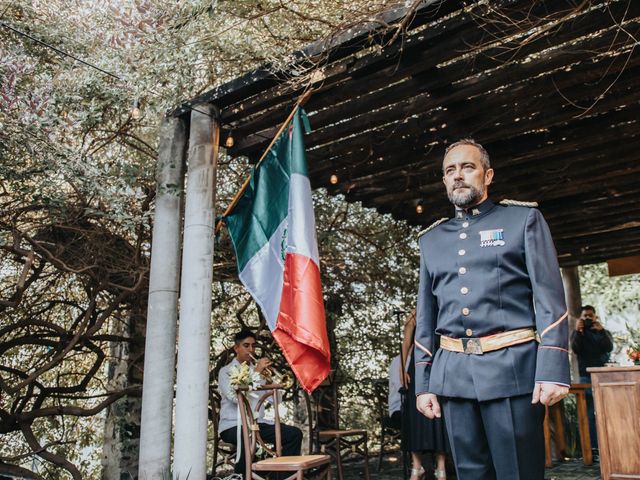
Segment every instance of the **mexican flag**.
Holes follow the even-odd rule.
[[[309,392],[313,391],[330,372],[330,354],[320,278],[319,259],[315,230],[315,221],[303,141],[302,118],[303,112],[297,107],[293,118],[252,173],[248,186],[234,209],[225,219],[235,249],[240,279],[261,308],[272,334],[280,346],[284,355],[303,388]]]

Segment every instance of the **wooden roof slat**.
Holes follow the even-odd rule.
[[[588,13],[571,23],[567,22],[561,25],[555,33],[554,37],[560,44],[585,35],[595,29],[611,25],[611,16],[596,9]],[[406,63],[413,68],[412,74],[416,74],[416,65],[426,68],[439,62],[451,55],[452,51],[465,47],[481,38],[481,33],[474,38],[467,38],[460,36],[454,37],[453,44],[438,45],[433,49],[427,49],[421,52],[421,58],[409,58]],[[321,130],[323,125],[353,117],[354,112],[368,112],[370,99],[365,97],[315,115],[315,119]],[[260,131],[252,138],[251,136],[240,140],[233,152],[235,154],[246,154],[251,155],[254,149],[260,150],[267,138],[271,138],[277,125],[273,125]],[[437,81],[425,82],[425,87],[416,89],[418,93],[430,89],[444,86],[450,88],[446,79],[451,78],[446,71],[432,73],[431,78]],[[492,58],[504,52],[505,46],[498,46],[486,52],[476,62],[490,63],[481,68],[489,68],[501,65],[498,61]],[[511,63],[547,47],[539,40],[520,49],[513,56]],[[587,38],[586,44],[582,49],[591,52],[596,48],[596,41],[602,46],[609,48],[611,41],[618,32],[614,32],[607,36],[603,36],[594,40]],[[264,123],[252,122],[245,127],[255,131],[264,126]],[[328,138],[341,138],[345,134],[336,136],[334,131],[324,134]],[[640,14],[640,6],[637,6],[631,14]],[[486,79],[479,83],[476,78],[476,87],[485,85]],[[380,98],[384,98],[385,90],[377,93]],[[612,15],[620,15],[621,10],[616,10]],[[312,111],[313,103],[310,102],[308,110]],[[398,77],[402,78],[402,74],[396,74],[393,80]],[[335,120],[331,121],[326,115],[331,115]],[[363,107],[358,107],[358,103],[364,103]],[[496,76],[503,81],[504,77]],[[390,69],[398,67],[394,64]],[[450,65],[450,69],[458,65]],[[314,144],[313,139],[309,145]],[[238,130],[242,132],[244,127]],[[400,60],[399,64],[405,63]],[[617,4],[618,9],[622,8]]]
[[[640,53],[636,45],[640,32],[640,2],[613,0],[577,3],[570,0],[480,2],[460,2],[451,0],[443,4],[450,15],[418,19],[403,42],[384,46],[374,54],[364,37],[345,39],[344,49],[320,52],[315,59],[324,58],[320,73],[312,68],[296,80],[285,80],[287,72],[252,73],[236,82],[218,90],[208,99],[221,107],[223,122],[234,129],[236,145],[229,153],[256,157],[267,144],[301,89],[312,82],[317,90],[306,105],[314,131],[306,137],[310,179],[314,187],[326,187],[331,194],[343,193],[348,201],[356,201],[409,222],[424,225],[452,212],[441,181],[441,162],[445,145],[458,138],[471,135],[487,147],[498,174],[491,189],[493,197],[539,201],[555,238],[562,265],[573,265],[640,253],[640,90],[636,87],[640,71]],[[341,182],[336,186],[327,184],[330,174],[337,173]],[[425,213],[418,215],[414,208],[418,200],[424,201]],[[313,67],[299,57],[299,65]],[[591,107],[585,112],[576,106]]]
[[[332,158],[332,164],[351,163],[350,157],[362,159],[363,154],[367,155],[371,151],[373,157],[382,156],[386,153],[382,148],[374,149],[372,143],[374,135],[383,138],[389,138],[393,135],[397,138],[403,139],[403,143],[408,144],[404,137],[413,138],[418,141],[426,136],[430,142],[445,137],[452,138],[451,128],[444,132],[438,132],[429,139],[429,133],[423,133],[429,125],[438,126],[443,123],[450,123],[451,118],[465,119],[475,114],[477,118],[483,116],[488,120],[493,120],[494,115],[489,116],[484,113],[486,108],[496,108],[490,103],[482,106],[483,110],[478,112],[469,107],[468,101],[464,95],[454,97],[452,93],[451,98],[463,97],[457,102],[448,104],[446,112],[435,109],[430,110],[415,118],[411,118],[404,124],[398,126],[393,124],[378,131],[370,132],[344,141],[344,147],[349,149],[352,153],[348,154],[344,160],[337,157],[340,147],[338,142],[319,148],[309,150],[310,157],[321,158]],[[548,96],[539,98],[551,89],[555,88],[553,83],[560,88],[569,88],[582,74],[586,75],[586,81],[597,79],[602,75],[596,70],[586,66],[576,72],[562,72],[553,77],[557,79],[552,83],[550,79],[543,77],[537,80],[537,86],[520,87],[519,93],[524,89],[528,92],[537,93],[538,97],[533,96],[528,100],[524,99],[518,104],[519,111],[515,110],[520,117],[529,114],[523,108],[533,104],[532,113],[542,110],[539,106],[543,100],[548,104]],[[509,112],[512,104],[519,99],[517,93],[501,95],[493,93],[488,95],[493,103],[500,105]],[[621,58],[619,65],[615,65],[608,69],[609,79],[613,82],[624,62]],[[582,100],[604,90],[604,85],[599,91],[595,89],[591,90],[587,87],[583,88]],[[636,54],[627,65],[635,66],[640,64],[640,57]],[[399,151],[392,143],[387,143],[388,152]],[[478,133],[467,128],[466,135]],[[308,138],[313,141],[313,134]],[[473,117],[468,121],[474,122]]]
[[[212,103],[222,109],[245,98],[249,97],[281,83],[286,79],[291,77],[293,71],[319,57],[325,56],[328,60],[342,58],[362,49],[363,45],[367,45],[370,39],[378,34],[382,35],[381,42],[390,34],[384,27],[401,21],[409,11],[409,6],[399,2],[400,7],[392,8],[376,16],[372,21],[348,28],[326,39],[319,40],[291,54],[292,63],[288,71],[282,72],[275,69],[269,65],[262,66],[236,79],[226,83],[192,99],[173,110],[169,115],[180,116],[190,112],[191,106],[202,103]],[[427,22],[432,17],[432,13],[441,9],[447,11],[450,6],[443,6],[449,2],[443,2],[440,6],[440,0],[423,0],[412,20],[408,23],[407,28],[415,28]]]
[[[524,197],[513,189],[509,190],[506,186],[535,184],[537,181],[543,184],[546,176],[547,184],[560,176],[553,177],[547,170],[539,169],[537,174],[533,173],[536,165],[549,164],[557,168],[563,167],[567,168],[567,173],[573,175],[576,183],[580,184],[591,179],[600,180],[600,177],[616,177],[616,172],[625,175],[636,172],[627,170],[637,165],[635,159],[629,161],[629,155],[636,147],[632,144],[621,143],[613,134],[610,141],[604,144],[601,149],[594,149],[595,143],[585,143],[590,137],[585,137],[584,154],[581,155],[588,167],[581,167],[579,172],[573,172],[569,167],[578,163],[575,157],[567,157],[565,153],[560,152],[550,157],[544,155],[542,150],[538,150],[541,154],[536,158],[529,159],[528,164],[516,163],[511,165],[503,160],[493,157],[492,163],[497,169],[497,175],[494,182],[494,188],[499,188],[501,196],[522,200],[544,202],[545,207],[553,200],[547,196],[541,196],[540,192],[530,192],[531,197]],[[425,201],[438,195],[442,195],[442,201],[446,204],[444,197],[444,187],[439,180],[434,183],[429,183],[428,188],[419,190],[415,187],[382,195],[373,194],[372,204],[378,207],[386,203],[395,204],[402,204],[414,202],[421,200]],[[355,188],[350,197],[355,200],[365,201],[371,195],[361,189]],[[608,155],[611,160],[603,166],[599,159]],[[437,173],[437,180],[441,178],[440,162],[434,169]],[[594,183],[589,187],[600,188],[600,183]],[[633,128],[640,135],[637,123]],[[411,185],[420,185],[418,178]],[[582,188],[581,192],[590,192],[588,188]],[[572,146],[572,142],[566,142],[567,147]],[[431,216],[435,219],[439,214],[435,213]],[[591,153],[589,149],[593,149],[596,153]],[[567,188],[561,191],[567,193]],[[566,202],[565,198],[560,202]],[[516,140],[514,144],[519,145]]]
[[[568,122],[581,123],[580,119],[575,121],[576,110],[567,107],[555,112],[551,109],[546,113],[542,107],[532,111],[536,115],[535,119],[514,123],[509,127],[503,127],[491,124],[478,131],[455,131],[453,127],[447,127],[446,136],[453,139],[462,137],[471,136],[487,146],[500,139],[527,136],[527,130],[534,130],[538,128],[548,128],[561,127]],[[369,181],[384,177],[387,181],[404,175],[403,169],[397,167],[410,163],[412,149],[406,147],[401,150],[396,148],[397,154],[385,154],[385,167],[382,171],[375,163],[364,164],[362,159],[357,163],[345,166],[347,173],[340,169],[342,162],[336,160],[333,169],[341,176],[348,176],[352,182],[358,181],[362,182],[366,177]],[[638,101],[640,92],[635,91],[636,72],[628,72],[620,83],[616,83],[606,98],[595,104],[589,116],[597,117],[601,130],[607,125],[606,115],[596,115],[606,113],[619,103],[622,98]],[[446,133],[437,131],[432,134],[431,132],[415,133],[417,126],[426,123],[418,118],[408,121],[406,130],[399,128],[394,132],[391,128],[379,134],[379,138],[388,140],[391,145],[397,144],[399,138],[404,143],[418,142],[422,145],[422,152],[428,148],[428,143],[441,138]],[[479,105],[479,116],[484,112],[491,111],[490,122],[495,120],[494,111],[498,111],[498,107],[491,105]],[[431,118],[431,124],[447,123],[447,117],[440,116],[440,118]],[[576,96],[574,100],[591,103],[596,99]],[[422,156],[425,165],[437,165],[437,162],[429,162],[426,156]],[[435,153],[439,158],[444,148],[439,146]],[[464,108],[462,104],[458,113],[464,120]],[[309,158],[316,159],[320,157],[311,150]],[[322,173],[311,167],[315,175]],[[476,119],[474,125],[480,125],[480,119]],[[509,123],[509,119],[502,119],[503,123]],[[617,92],[622,95],[617,97],[613,94]],[[632,103],[627,109],[635,108]],[[475,107],[467,109],[476,112]],[[541,102],[540,98],[531,101]],[[411,140],[412,135],[419,138]],[[508,104],[504,109],[509,112]],[[331,164],[325,168],[332,169]],[[475,120],[465,120],[471,123]],[[402,138],[409,137],[409,141]],[[527,116],[526,112],[520,115]]]

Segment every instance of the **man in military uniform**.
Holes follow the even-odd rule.
[[[462,480],[542,480],[544,476],[544,452],[543,429],[544,406],[557,402],[567,394],[569,383],[567,312],[556,253],[547,224],[535,205],[510,202],[495,205],[488,197],[488,188],[494,176],[486,149],[472,140],[461,140],[448,147],[443,162],[443,178],[449,199],[455,207],[455,218],[439,221],[420,236],[420,282],[418,295],[415,346],[417,407],[429,418],[440,417],[443,410],[458,477]]]

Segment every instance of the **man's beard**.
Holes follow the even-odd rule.
[[[467,185],[463,183],[458,183],[453,185],[453,188],[447,192],[449,200],[452,204],[459,208],[467,208],[477,204],[483,196],[483,191],[471,185]],[[463,192],[455,189],[465,186],[467,190]]]

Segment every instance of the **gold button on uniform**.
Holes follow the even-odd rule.
[[[473,335],[473,331],[470,329],[466,329],[465,333],[467,337],[471,337]]]
[[[462,232],[459,236],[460,239],[465,239],[467,238],[467,234],[463,232],[463,234]]]
[[[468,316],[470,313],[470,312],[469,308],[465,307],[462,309],[462,313],[464,316]]]
[[[464,227],[462,228],[467,228],[469,226],[469,222],[465,222],[467,221],[463,222],[462,226]]]
[[[466,272],[467,271],[465,267],[460,267],[458,271],[460,275],[464,275]]]
[[[469,291],[470,290],[466,287],[462,287],[460,290],[460,292],[464,295],[466,295]]]
[[[466,251],[464,249],[460,249],[458,252],[459,255],[461,256],[465,255]]]

